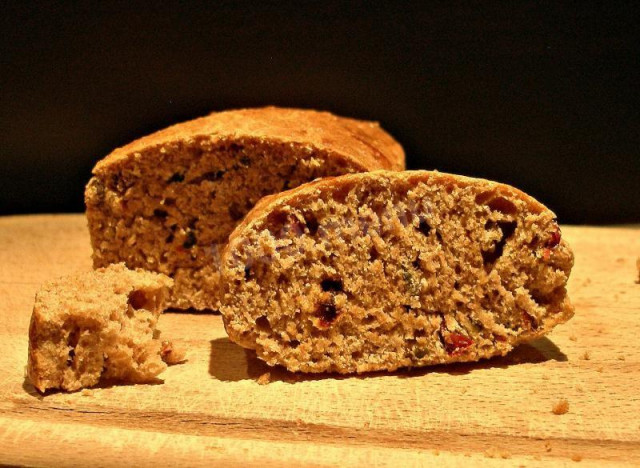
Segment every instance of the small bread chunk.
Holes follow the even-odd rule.
[[[554,214],[537,201],[512,187],[484,180],[424,171],[393,172],[382,171],[323,179],[262,200],[233,232],[223,256],[222,273],[227,290],[220,310],[231,341],[256,350],[257,356],[271,365],[281,364],[291,371],[352,373],[475,360],[505,354],[519,343],[539,337],[574,315],[565,289],[574,256],[561,234]]]
[[[54,388],[72,391],[95,385],[102,379],[138,383],[151,381],[167,367],[161,357],[162,346],[156,326],[158,318],[164,307],[172,281],[165,276],[140,270],[134,271],[128,269],[121,263],[90,272],[64,278],[44,284],[36,295],[29,331],[29,351],[27,374],[30,381],[41,392]]]
[[[267,107],[219,112],[167,128],[117,149],[96,164],[85,192],[86,211],[93,250],[94,267],[103,267],[112,263],[125,262],[129,268],[140,268],[165,274],[174,279],[174,287],[167,306],[180,309],[216,309],[220,290],[219,279],[220,254],[232,230],[256,202],[265,195],[280,192],[320,177],[382,169],[404,170],[404,153],[400,145],[376,123],[340,117],[325,112]]]

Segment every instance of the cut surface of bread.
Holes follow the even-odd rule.
[[[461,361],[473,361],[509,352],[516,344],[539,337],[574,314],[565,290],[574,256],[561,234],[554,214],[537,201],[512,187],[484,180],[426,171],[391,172],[379,171],[320,180],[262,200],[233,232],[221,261],[226,293],[220,310],[231,341],[256,350],[257,356],[271,365],[282,365],[292,371],[345,373],[374,371]]]
[[[166,368],[163,357],[168,357],[171,362],[176,362],[176,351],[167,343],[161,343],[156,327],[157,321],[163,309],[172,281],[166,276],[149,272],[128,270],[123,264],[114,264],[94,271],[64,278],[44,284],[36,295],[29,331],[29,348],[27,375],[32,384],[41,392],[51,389],[60,389],[72,391],[97,384],[101,379],[139,383],[151,381]]]
[[[338,117],[326,112],[269,107],[221,112],[167,128],[116,150],[97,164],[85,192],[86,211],[92,243],[94,268],[122,261],[130,268],[138,267],[166,274],[176,281],[168,305],[180,309],[201,309],[216,308],[218,294],[220,254],[231,231],[255,203],[265,195],[282,191],[320,177],[380,169],[399,170],[404,169],[404,153],[400,145],[375,123]]]

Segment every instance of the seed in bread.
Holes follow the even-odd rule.
[[[539,337],[574,315],[565,289],[574,256],[561,234],[554,214],[537,201],[512,187],[484,180],[424,171],[394,172],[380,171],[323,179],[265,199],[258,203],[231,235],[221,263],[226,290],[221,310],[230,340],[256,350],[257,356],[271,365],[281,364],[291,371],[353,373],[476,360],[506,353],[519,343]]]
[[[74,391],[97,384],[102,379],[140,383],[151,381],[167,367],[162,359],[166,354],[175,363],[175,353],[162,353],[169,345],[162,345],[156,327],[158,318],[164,307],[172,281],[166,276],[149,272],[128,270],[123,264],[116,264],[91,272],[64,278],[44,284],[37,294],[30,324],[27,375],[32,384],[41,392],[51,389]]]
[[[180,309],[199,309],[216,308],[219,279],[219,255],[231,231],[255,203],[263,196],[291,188],[319,177],[380,169],[400,170],[405,167],[402,147],[375,123],[339,117],[325,112],[268,107],[221,112],[167,128],[116,150],[96,165],[85,193],[86,210],[93,249],[94,267],[102,267],[111,263],[124,262],[131,268],[138,267],[168,275],[174,279],[175,285],[168,305]]]

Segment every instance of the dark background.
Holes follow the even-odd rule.
[[[74,5],[43,2],[4,2],[0,15],[0,214],[83,211],[82,192],[94,163],[118,146],[170,124],[220,109],[271,104],[329,110],[339,114],[378,121],[405,146],[410,168],[429,168],[490,178],[515,185],[549,205],[564,223],[640,222],[640,45],[638,8],[632,3],[526,3],[338,2],[327,0],[320,2],[216,2],[181,5],[100,2]]]

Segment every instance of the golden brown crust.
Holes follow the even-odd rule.
[[[405,155],[401,146],[375,122],[362,121],[336,116],[328,112],[274,107],[232,110],[213,113],[207,116],[177,124],[144,137],[115,150],[105,158],[97,163],[93,171],[95,175],[110,171],[111,167],[127,160],[136,154],[172,142],[208,138],[213,142],[238,137],[272,141],[282,143],[300,143],[314,149],[336,154],[361,167],[365,170],[374,169],[403,170],[405,165]]]

